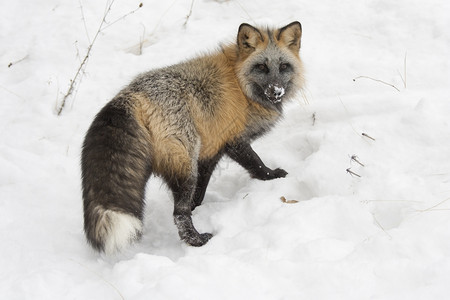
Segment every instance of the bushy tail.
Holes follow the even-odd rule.
[[[141,237],[143,227],[142,222],[144,210],[144,203],[145,185],[151,173],[150,149],[145,130],[138,123],[133,113],[133,106],[124,98],[116,98],[104,107],[96,117],[87,133],[83,146],[81,163],[84,212],[84,229],[88,241],[96,250],[111,254],[124,248],[129,244]]]

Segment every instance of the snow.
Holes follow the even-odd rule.
[[[270,83],[264,92],[264,93],[269,100],[271,96],[272,93],[274,95],[275,99],[270,101],[273,103],[278,103],[282,101],[282,98],[285,93],[285,89],[282,87],[275,85],[271,84]]]
[[[94,45],[82,80],[60,117],[56,115],[56,108],[80,64],[104,14],[106,3],[102,1],[18,0],[3,3],[0,20],[0,166],[0,299],[447,299],[450,279],[450,128],[450,30],[450,2],[442,0],[356,1],[223,1],[199,0],[194,2],[192,13],[184,26],[192,1],[143,1],[143,7],[132,14],[122,17],[139,6],[139,1],[116,1],[106,19],[109,26],[100,33]],[[79,158],[84,134],[98,110],[137,74],[150,69],[172,64],[217,47],[220,42],[234,41],[239,23],[266,24],[280,27],[299,19],[303,29],[301,56],[305,64],[307,84],[302,94],[286,107],[285,117],[272,132],[254,143],[254,148],[270,168],[281,167],[289,172],[286,178],[264,182],[251,179],[243,169],[229,159],[224,159],[214,173],[203,204],[192,215],[198,231],[214,233],[214,237],[202,248],[189,247],[180,242],[172,217],[173,204],[167,189],[159,179],[150,179],[147,189],[147,205],[142,241],[114,258],[100,255],[89,248],[83,237]],[[300,202],[283,204],[281,197]],[[362,166],[350,158],[355,155]]]

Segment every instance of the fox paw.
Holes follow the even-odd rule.
[[[205,245],[213,236],[212,234],[208,233],[204,233],[193,236],[188,236],[183,239],[185,242],[191,246],[198,247]]]
[[[282,178],[287,177],[285,176],[289,173],[287,172],[283,169],[279,168],[278,168],[274,170],[273,169],[273,174],[274,178]]]
[[[278,178],[283,178],[288,174],[284,169],[278,168],[274,170],[272,170],[268,168],[267,168],[264,170],[258,171],[257,174],[252,174],[252,177],[257,179],[264,180],[270,180]]]
[[[192,223],[191,215],[174,215],[174,220],[177,227],[180,238],[189,245],[197,247],[203,246],[205,244],[211,239],[213,235],[209,233],[205,233],[201,234],[195,229]]]

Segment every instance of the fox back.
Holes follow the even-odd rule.
[[[220,50],[168,67],[150,71],[140,75],[127,86],[98,113],[87,133],[83,146],[82,157],[82,181],[84,205],[84,227],[87,239],[95,249],[111,253],[121,249],[141,236],[143,228],[142,222],[144,213],[145,185],[151,174],[161,176],[172,191],[174,199],[174,219],[181,239],[191,245],[200,247],[212,237],[209,233],[199,234],[192,224],[191,211],[202,202],[209,179],[217,163],[223,155],[227,155],[247,169],[252,177],[267,180],[287,176],[283,169],[272,170],[266,167],[250,146],[251,141],[268,131],[281,118],[283,103],[294,96],[303,85],[302,66],[299,53],[302,30],[299,22],[294,22],[280,29],[258,28],[245,24],[240,25],[236,44],[221,46]]]

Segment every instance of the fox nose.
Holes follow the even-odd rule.
[[[269,84],[267,88],[265,90],[265,94],[266,96],[271,102],[276,103],[281,101],[281,99],[285,93],[285,89],[281,85],[275,84]]]
[[[281,98],[284,94],[284,90],[283,88],[279,88],[275,86],[273,89],[274,89],[273,93],[276,98]]]

